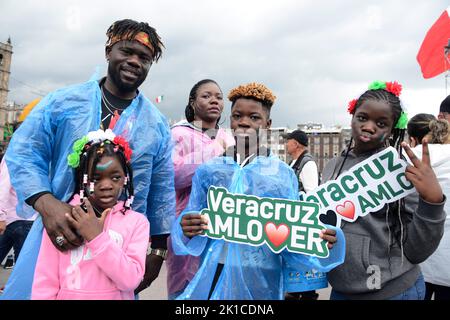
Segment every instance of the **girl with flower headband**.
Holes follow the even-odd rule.
[[[348,110],[352,117],[351,125],[352,135],[349,145],[342,155],[331,160],[323,170],[323,182],[335,179],[344,172],[390,145],[395,147],[402,157],[402,147],[405,151],[413,164],[406,168],[405,177],[415,186],[416,192],[396,202],[386,205],[379,211],[359,218],[353,223],[342,222],[341,227],[346,237],[346,258],[343,264],[329,272],[328,279],[332,287],[331,299],[337,300],[356,299],[424,299],[425,287],[419,264],[435,251],[442,236],[445,217],[443,210],[445,197],[431,167],[427,141],[423,141],[424,156],[420,161],[403,140],[407,123],[406,113],[403,111],[399,97],[402,86],[396,82],[377,82],[372,83],[367,90],[357,99],[350,101]]]
[[[132,152],[126,140],[114,134],[111,130],[104,131],[98,130],[76,141],[73,147],[73,153],[68,156],[68,165],[75,169],[76,188],[70,203],[73,207],[72,212],[65,214],[69,224],[85,241],[84,245],[64,254],[55,248],[47,234],[44,232],[35,272],[32,290],[32,299],[92,300],[133,300],[135,289],[144,277],[146,253],[148,245],[149,223],[144,215],[131,210],[134,195],[133,186],[133,178],[130,162]],[[123,196],[127,197],[126,201],[121,200]]]

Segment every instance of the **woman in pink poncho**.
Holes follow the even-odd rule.
[[[223,93],[216,82],[209,79],[198,81],[191,90],[188,103],[185,110],[186,120],[180,121],[172,127],[172,138],[174,142],[173,158],[175,173],[176,205],[176,211],[177,217],[187,205],[191,190],[192,178],[198,166],[216,156],[223,154],[226,148],[234,144],[234,140],[231,134],[220,128],[218,124],[224,106],[223,101]],[[167,282],[169,299],[175,299],[185,288],[197,271],[200,258],[191,256],[174,256],[169,236],[167,263]]]

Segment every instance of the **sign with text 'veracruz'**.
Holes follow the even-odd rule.
[[[326,228],[318,221],[319,211],[319,204],[312,202],[305,202],[285,199],[269,198],[262,198],[254,196],[230,193],[226,188],[211,186],[208,191],[208,207],[202,210],[201,214],[206,216],[208,220],[208,228],[203,235],[215,239],[223,239],[230,242],[241,243],[257,246],[265,244],[275,253],[280,253],[285,247],[288,251],[320,257],[327,257],[329,253],[326,241],[320,238],[321,230]]]

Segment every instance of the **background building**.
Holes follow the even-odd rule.
[[[319,172],[322,172],[328,161],[342,152],[349,143],[351,135],[351,129],[349,128],[336,127],[326,128],[321,123],[309,123],[305,124],[298,124],[296,128],[303,131],[307,134],[309,143],[308,150],[315,158],[318,166]],[[272,144],[271,147],[272,151],[277,152],[279,157],[285,162],[290,163],[292,159],[286,152],[286,141],[284,137],[285,134],[293,131],[286,128],[275,128],[277,134],[270,140]],[[277,140],[279,145],[277,147],[276,145]]]
[[[322,172],[327,162],[331,159],[339,155],[345,146],[344,140],[342,136],[342,130],[339,128],[322,128],[320,129],[304,130],[307,134],[309,139],[309,143],[308,150],[314,157],[318,166],[319,172]]]
[[[6,144],[4,136],[5,136],[5,125],[8,121],[10,117],[11,107],[7,103],[7,98],[9,90],[9,83],[10,73],[11,64],[12,50],[11,40],[9,38],[6,43],[0,43],[0,153],[5,149]],[[14,106],[12,108],[14,111]]]
[[[288,156],[286,146],[285,136],[284,135],[288,132],[288,128],[284,127],[280,127],[276,128],[272,128],[268,129],[268,146],[274,154],[275,153],[282,161],[287,162],[288,160]]]
[[[12,127],[13,123],[17,122],[21,113],[22,113],[24,107],[23,105],[8,101],[2,109],[2,113],[3,123],[2,127],[3,131],[2,138],[2,148],[6,148],[7,144],[8,144],[12,134]]]

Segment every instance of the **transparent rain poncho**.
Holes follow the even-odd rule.
[[[49,191],[58,199],[67,202],[75,190],[73,169],[67,165],[67,157],[72,151],[73,142],[92,131],[99,130],[101,121],[101,93],[98,81],[92,80],[85,83],[61,89],[47,95],[33,110],[13,136],[6,154],[6,161],[11,174],[11,180],[18,197],[17,214],[25,218],[30,217],[35,211],[25,203],[25,199],[40,192]],[[128,140],[133,151],[131,162],[134,176],[135,196],[132,209],[146,215],[150,222],[152,235],[168,234],[175,216],[174,170],[171,155],[172,149],[170,129],[165,118],[147,98],[140,93],[123,112],[113,131]],[[33,226],[21,252],[20,256],[7,284],[1,299],[29,299],[35,264],[39,250],[43,226],[40,216]]]
[[[173,225],[171,234],[174,252],[179,255],[188,254],[201,257],[201,264],[197,273],[186,289],[177,299],[189,299],[200,300],[207,299],[210,291],[218,264],[222,262],[221,257],[225,242],[201,236],[196,236],[190,239],[184,236],[181,227],[180,222],[183,215],[189,213],[197,213],[207,206],[207,191],[210,186],[223,187],[227,188],[230,192],[265,197],[281,198],[298,200],[298,186],[294,172],[284,163],[275,156],[259,156],[243,168],[230,157],[216,157],[198,168],[194,176],[189,204]],[[283,265],[300,265],[323,272],[327,272],[344,261],[345,249],[345,240],[341,230],[337,229],[338,241],[330,251],[329,257],[322,259],[305,255],[292,253],[286,250],[278,254],[273,253],[266,245],[256,246],[226,242],[227,252],[224,262],[224,267],[210,298],[211,300],[259,299],[280,300],[284,298],[283,275]]]

